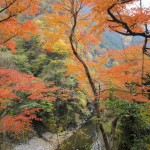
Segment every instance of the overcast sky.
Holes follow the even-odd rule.
[[[142,6],[145,7],[149,8],[150,10],[150,0],[142,0]],[[134,7],[132,8],[136,7],[140,7],[140,2],[138,1],[139,2],[135,2],[134,5],[130,5],[129,8],[131,8]]]
[[[142,0],[143,5],[149,7],[150,7],[150,0]]]

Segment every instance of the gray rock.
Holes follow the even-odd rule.
[[[39,138],[35,136],[31,139],[25,144],[16,145],[14,149],[15,150],[55,150],[57,148],[58,144],[62,143],[65,139],[69,138],[73,133],[74,132],[67,132],[65,131],[59,134],[60,135],[50,133],[50,132],[43,133],[42,136],[44,138]]]

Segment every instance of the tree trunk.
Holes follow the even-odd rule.
[[[90,85],[92,89],[94,95],[94,99],[95,113],[98,119],[99,117],[100,119],[99,103],[99,99],[98,97],[99,95],[95,86],[94,82],[92,78],[88,67],[84,61],[78,53],[76,48],[74,44],[76,43],[74,36],[75,36],[75,30],[77,23],[77,14],[73,14],[73,20],[74,22],[72,28],[71,33],[69,38],[71,46],[73,53],[75,56],[83,66],[87,77]],[[102,134],[106,150],[110,150],[110,149],[106,133],[105,133],[102,123],[101,124],[99,121],[98,126]]]

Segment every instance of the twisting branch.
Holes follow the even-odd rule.
[[[17,2],[17,0],[14,0],[10,3],[8,5],[6,1],[6,5],[1,11],[0,9],[0,13],[2,13],[6,11],[7,10],[8,10],[7,14],[9,12],[9,15],[7,17],[3,18],[0,19],[0,23],[4,22],[8,20],[13,17],[15,17],[19,14],[27,10],[28,8],[29,10],[29,8],[32,4],[34,1],[35,0],[30,0],[29,4],[26,4],[28,5],[19,11],[15,10],[17,11],[13,12],[9,11],[9,9],[11,6]]]
[[[1,42],[0,43],[1,44],[5,44],[6,43],[18,35],[18,33],[14,34],[10,37]]]
[[[97,90],[93,81],[89,70],[87,66],[83,60],[78,53],[75,47],[76,43],[76,41],[74,41],[75,37],[74,39],[75,35],[75,30],[77,26],[77,17],[80,9],[82,9],[82,5],[81,4],[79,8],[76,12],[72,11],[74,10],[74,5],[72,5],[72,10],[70,12],[72,13],[73,17],[73,23],[69,39],[70,41],[71,47],[73,51],[74,54],[79,61],[83,66],[86,72],[86,74],[88,78],[90,84],[92,88],[93,94],[97,96],[98,95]]]
[[[150,57],[150,52],[148,52],[148,48],[149,50],[150,48],[147,47],[148,39],[150,39],[150,32],[149,32],[147,24],[144,24],[145,28],[145,31],[141,32],[135,32],[131,29],[133,28],[134,30],[134,25],[136,25],[136,23],[134,23],[130,26],[119,17],[121,16],[117,17],[116,16],[112,11],[112,10],[117,4],[118,3],[114,3],[114,4],[110,6],[107,10],[108,14],[111,18],[111,20],[107,20],[114,23],[116,23],[124,29],[124,31],[120,31],[115,29],[116,26],[109,26],[112,30],[120,34],[127,36],[140,36],[144,37],[144,43],[142,49],[142,66],[140,67],[142,67],[141,71],[142,69],[141,80],[141,85],[143,85],[144,73],[144,55],[148,55],[146,56]],[[120,0],[121,2],[121,4],[131,1],[132,0]],[[140,7],[142,11],[142,0],[140,0]],[[142,93],[143,95],[143,90]]]
[[[0,14],[1,13],[7,9],[17,1],[18,0],[14,0],[8,4],[7,3],[5,0],[6,4],[6,6],[2,9],[0,10]]]
[[[75,56],[83,66],[87,77],[90,85],[92,89],[95,99],[94,98],[94,103],[96,114],[97,117],[100,118],[99,103],[99,101],[97,89],[93,80],[91,76],[91,74],[87,65],[82,58],[78,52],[76,48],[77,48],[76,46],[78,41],[74,40],[76,39],[75,36],[75,32],[77,25],[79,11],[85,6],[81,3],[78,8],[79,9],[75,9],[75,3],[74,5],[75,1],[74,0],[70,0],[71,8],[70,12],[72,15],[73,22],[72,23],[72,27],[71,29],[69,38],[71,46],[73,53]],[[106,150],[110,150],[110,149],[106,133],[105,134],[104,128],[102,123],[97,123],[98,127],[100,130],[102,134],[105,145]]]
[[[119,31],[112,28],[112,26],[110,26],[112,30],[113,30],[118,33],[126,36],[141,36],[146,38],[150,38],[150,34],[148,34],[144,32],[136,32],[132,31],[130,27],[129,27],[127,23],[120,19],[120,21],[111,11],[117,4],[116,3],[114,4],[107,9],[107,11],[109,15],[112,19],[113,20],[108,20],[108,21],[116,23],[120,25],[124,28],[126,32]]]

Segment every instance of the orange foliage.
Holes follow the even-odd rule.
[[[136,46],[130,47],[122,51],[110,51],[105,55],[106,59],[104,58],[96,58],[93,62],[84,57],[90,48],[92,44],[98,44],[98,41],[95,35],[99,35],[101,33],[107,28],[111,27],[112,30],[118,31],[125,32],[124,26],[120,23],[114,21],[110,21],[112,18],[108,14],[108,8],[114,4],[115,7],[111,10],[115,17],[122,21],[126,23],[129,28],[134,32],[145,32],[145,28],[141,25],[149,24],[149,16],[150,18],[149,8],[144,7],[140,8],[139,0],[133,0],[125,4],[121,4],[119,0],[86,0],[76,1],[65,0],[53,4],[54,13],[50,14],[46,14],[45,18],[46,22],[45,35],[44,39],[49,43],[44,45],[46,49],[50,49],[50,42],[52,46],[56,42],[62,39],[67,43],[71,33],[72,25],[76,22],[75,32],[73,38],[73,44],[78,54],[83,60],[88,67],[92,76],[91,77],[95,84],[102,84],[102,88],[110,89],[117,94],[120,98],[125,99],[130,101],[133,100],[148,102],[147,96],[146,98],[143,92],[142,78],[143,74],[142,67],[143,62],[142,59],[143,55],[140,47]],[[68,74],[73,74],[80,82],[81,87],[87,87],[88,83],[86,79],[86,75],[84,71],[83,66],[77,62],[73,59],[67,64],[68,68]],[[149,67],[147,67],[149,63],[149,59],[145,56],[144,69],[145,74],[149,72]],[[113,67],[108,69],[105,65],[110,59],[115,60]],[[77,19],[75,22],[73,19],[74,12],[75,12],[82,6],[77,15]],[[83,8],[89,10],[84,13]],[[113,90],[116,89],[116,92]]]
[[[44,24],[44,29],[42,28],[43,36],[44,34],[43,40],[46,41],[44,45],[44,48],[50,50],[48,49],[52,49],[52,46],[57,42],[60,40],[63,40],[66,44],[70,46],[69,41],[70,31],[72,26],[73,18],[71,12],[69,12],[72,4],[70,0],[64,0],[61,2],[54,2],[52,5],[53,11],[54,12],[50,14],[46,13],[44,17],[45,25]],[[77,23],[77,25],[75,33],[75,40],[78,46],[78,51],[86,51],[91,44],[98,44],[99,40],[94,36],[90,30],[91,26],[93,26],[93,24],[92,15],[90,11],[89,12],[79,11],[78,18],[78,19],[80,23]],[[73,6],[77,9],[79,8],[83,1],[74,1],[75,5]]]
[[[35,114],[37,111],[38,113],[40,109],[38,108],[30,110],[24,110],[18,115],[12,117],[11,115],[7,115],[1,119],[0,124],[0,132],[3,133],[8,132],[12,134],[17,137],[22,133],[28,131],[32,130],[31,128],[32,120],[35,120],[42,121],[42,119],[37,117]]]
[[[126,49],[118,51],[114,50],[109,51],[106,53],[101,57],[99,57],[95,58],[94,62],[89,60],[86,63],[88,66],[92,75],[92,77],[97,87],[99,83],[101,86],[101,90],[100,95],[101,99],[104,99],[109,97],[109,93],[111,92],[115,93],[118,98],[124,99],[130,101],[150,102],[149,101],[147,97],[149,88],[150,87],[144,87],[144,91],[143,92],[142,77],[142,68],[143,60],[142,51],[140,46],[134,46],[130,47],[127,47]],[[67,73],[72,75],[77,79],[79,80],[79,84],[81,89],[86,89],[90,94],[90,87],[89,87],[85,72],[83,71],[83,67],[77,62],[72,58],[72,60],[67,63],[68,70],[67,68]],[[146,76],[146,74],[150,73],[150,69],[149,65],[150,63],[150,59],[149,57],[145,55],[144,58],[144,76]],[[113,60],[113,67],[109,68],[105,66],[109,60]]]
[[[0,68],[0,113],[2,114],[0,122],[0,132],[10,132],[15,134],[15,135],[19,134],[23,131],[30,130],[30,125],[31,127],[32,120],[40,120],[42,119],[36,117],[35,112],[39,112],[40,108],[36,108],[29,110],[24,109],[21,113],[17,114],[14,116],[8,113],[7,115],[6,111],[7,113],[7,107],[8,107],[12,104],[17,102],[18,105],[18,103],[23,101],[40,100],[52,101],[56,99],[55,98],[53,94],[57,89],[57,87],[50,88],[49,85],[37,80],[35,77],[9,69],[4,68]],[[25,94],[27,98],[22,97],[22,95],[23,94]],[[22,94],[17,94],[19,93],[17,92],[21,92]],[[16,104],[15,107],[17,107]]]
[[[114,60],[113,64],[115,65],[113,67],[102,72],[102,76],[100,78],[103,82],[105,86],[106,90],[108,87],[108,92],[112,91],[116,93],[120,98],[125,99],[129,101],[133,101],[134,100],[144,102],[149,102],[148,98],[146,96],[149,94],[147,93],[148,87],[143,87],[143,82],[142,75],[144,79],[146,75],[149,74],[150,70],[149,63],[150,65],[150,59],[148,56],[144,56],[144,61],[143,63],[143,58],[141,50],[141,47],[135,46],[131,46],[133,47],[129,47],[124,50],[120,51],[109,51],[107,55],[109,56],[109,58]],[[143,64],[144,66],[142,70],[142,68]],[[143,88],[145,89],[143,92]]]
[[[113,27],[111,29],[116,31],[125,32],[125,29],[123,25],[119,23],[116,23],[111,21],[109,21],[113,19],[109,16],[107,11],[109,7],[111,7],[114,3],[115,5],[115,6],[111,11],[117,19],[118,19],[126,23],[129,28],[134,32],[140,32],[138,33],[145,32],[145,29],[142,27],[146,24],[149,24],[150,22],[150,8],[143,5],[141,8],[140,4],[140,0],[132,0],[129,2],[125,4],[121,4],[119,0],[89,0],[93,7],[92,6],[93,16],[93,22],[95,22],[95,24],[93,28],[94,31],[100,34],[105,28]]]
[[[36,33],[37,28],[32,21],[28,20],[21,23],[20,19],[19,21],[20,14],[24,14],[33,15],[37,13],[38,13],[38,1],[40,0],[1,0],[0,3],[0,9],[1,7],[0,14],[1,18],[0,19],[0,37],[1,35],[0,42],[0,46],[6,45],[13,51],[11,52],[15,52],[15,44],[11,41],[10,40],[15,37],[17,36],[29,39],[29,33]]]

